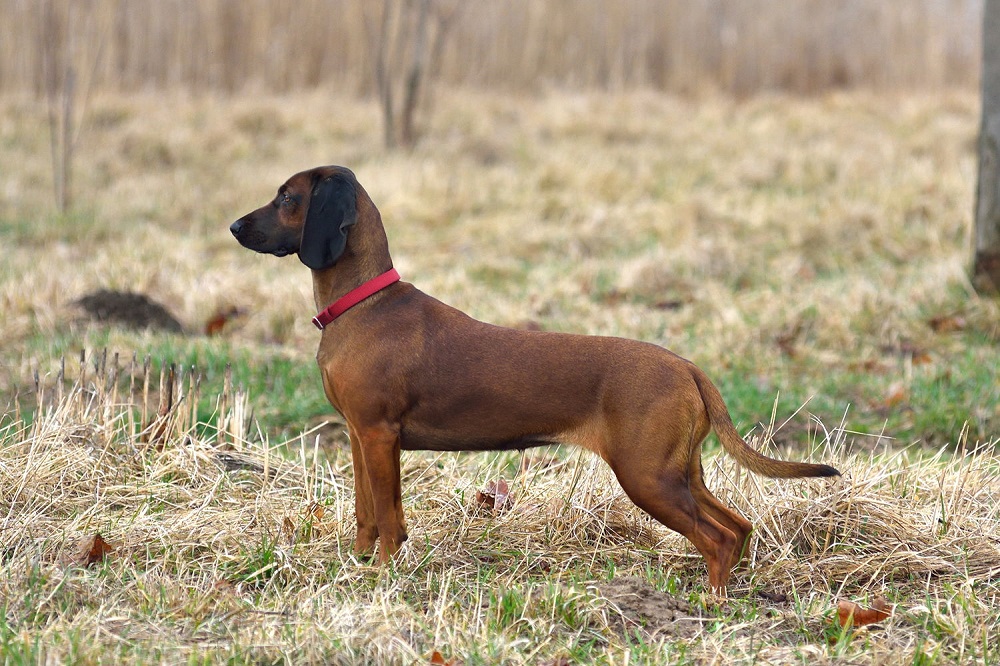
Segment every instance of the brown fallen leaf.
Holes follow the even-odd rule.
[[[891,370],[890,366],[874,358],[869,358],[864,360],[848,363],[847,366],[850,370],[858,372],[864,372],[870,374],[882,375],[886,374]]]
[[[217,310],[213,316],[206,322],[204,330],[206,336],[215,336],[222,332],[228,323],[244,314],[242,309],[235,307],[224,308]]]
[[[798,321],[793,325],[786,326],[775,338],[775,344],[783,354],[789,358],[794,358],[798,355],[798,351],[796,347],[797,342],[803,330],[803,325],[801,321]]]
[[[235,611],[241,608],[242,604],[236,586],[229,580],[224,578],[220,578],[215,580],[212,586],[212,594],[199,601],[207,611],[210,607],[220,613]]]
[[[212,588],[218,593],[231,594],[235,594],[236,588],[230,580],[224,578],[220,578],[215,581]]]
[[[430,663],[432,664],[444,666],[457,666],[457,662],[453,659],[447,661],[439,651],[435,650],[432,654],[430,659]]]
[[[889,387],[885,399],[881,402],[879,406],[885,409],[889,409],[894,408],[908,401],[909,397],[909,393],[905,385],[900,382],[896,382]]]
[[[928,351],[912,343],[905,342],[900,345],[899,350],[900,356],[909,357],[913,365],[917,366],[931,363],[932,357]]]
[[[100,533],[95,533],[91,536],[87,537],[80,542],[78,546],[75,558],[73,559],[74,563],[79,564],[85,567],[90,567],[106,559],[114,550],[114,546],[110,543],[104,540]]]
[[[611,289],[611,290],[599,295],[598,297],[601,302],[608,305],[617,305],[626,299],[627,294],[617,289]]]
[[[476,496],[476,500],[478,504],[498,512],[506,510],[512,506],[513,502],[508,484],[502,477],[496,481],[490,481],[483,490],[477,491]]]
[[[788,600],[786,594],[779,592],[770,592],[766,590],[758,590],[758,595],[768,601],[775,603],[784,603]]]
[[[573,662],[569,658],[565,656],[560,656],[555,658],[550,661],[543,663],[547,666],[572,666]]]
[[[955,315],[941,315],[930,318],[927,323],[933,331],[940,334],[955,332],[964,330],[966,326],[966,322],[963,317]]]
[[[325,514],[325,508],[320,504],[316,502],[312,502],[306,509],[306,514],[307,518],[311,518],[317,521],[321,521]]]
[[[294,544],[296,539],[296,527],[294,521],[288,516],[284,516],[281,525],[281,534],[288,540],[290,544]]]
[[[886,345],[879,348],[883,353],[898,356],[905,358],[909,358],[914,365],[922,365],[931,363],[933,359],[929,351],[909,341],[904,341],[896,345]]]
[[[857,627],[880,622],[891,616],[892,608],[883,597],[879,597],[874,600],[872,608],[867,609],[854,602],[843,600],[838,601],[837,608],[838,620],[841,627]]]

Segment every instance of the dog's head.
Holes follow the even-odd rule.
[[[297,173],[282,184],[273,201],[233,222],[229,229],[242,246],[255,251],[282,256],[297,253],[301,261],[311,269],[320,270],[334,265],[346,250],[349,230],[358,220],[358,195],[361,190],[352,171],[344,167],[324,166]]]

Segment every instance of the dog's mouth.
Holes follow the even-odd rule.
[[[281,258],[296,253],[297,250],[285,246],[281,246],[276,248],[260,247],[255,247],[241,242],[241,244],[257,253],[271,255]]]
[[[268,234],[262,233],[256,226],[247,224],[243,218],[235,222],[230,226],[230,230],[234,237],[243,247],[262,254],[269,254],[279,257],[284,257],[297,252],[298,248],[291,243],[289,238],[270,238]],[[289,234],[280,234],[284,237]]]

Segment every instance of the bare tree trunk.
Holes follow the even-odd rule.
[[[71,201],[72,122],[75,79],[75,71],[70,60],[69,47],[58,48],[60,27],[54,4],[46,4],[42,20],[41,33],[45,38],[39,45],[42,57],[46,91],[54,192],[57,206],[62,213],[68,212]]]
[[[416,121],[417,112],[421,107],[424,118],[430,113],[427,95],[428,80],[437,74],[438,63],[448,31],[459,12],[460,4],[445,3],[440,0],[384,0],[378,5],[369,2],[363,5],[365,30],[379,99],[382,109],[385,146],[391,150],[398,146],[408,149],[413,147],[420,137]],[[401,108],[396,107],[397,94],[402,99]]]
[[[111,26],[96,27],[100,37],[85,44],[80,41],[78,35],[95,32],[87,28],[88,21],[96,22],[100,12],[81,10],[79,5],[49,0],[43,5],[39,34],[42,38],[38,43],[46,95],[55,199],[61,213],[67,213],[72,205],[72,183],[75,148],[102,57],[104,43]],[[84,69],[83,76],[78,77],[76,64],[84,64],[90,59],[89,78]],[[114,0],[112,16],[117,16],[121,5],[119,0]]]
[[[59,203],[61,212],[66,213],[70,208],[72,200],[72,172],[74,141],[73,130],[74,106],[76,91],[76,72],[72,65],[68,65],[66,71],[63,92],[62,127],[60,172],[61,192]]]
[[[392,83],[389,60],[391,56],[389,52],[394,41],[390,34],[393,25],[392,16],[394,5],[390,0],[385,0],[382,4],[382,15],[379,29],[377,34],[370,32],[370,35],[374,34],[374,40],[370,39],[370,43],[374,44],[376,49],[375,66],[376,83],[380,100],[382,104],[383,116],[384,141],[387,148],[392,149],[396,146],[395,112]]]
[[[418,14],[412,54],[412,59],[406,81],[403,106],[400,121],[400,137],[402,145],[406,148],[412,148],[416,140],[416,136],[414,128],[414,116],[420,91],[420,86],[423,78],[427,53],[426,42],[427,22],[430,6],[430,0],[418,0]]]
[[[986,0],[984,7],[983,30],[982,101],[982,115],[979,142],[979,175],[975,214],[975,254],[973,272],[973,283],[980,293],[1000,294],[1000,0]]]

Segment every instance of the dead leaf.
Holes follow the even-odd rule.
[[[453,659],[447,661],[439,651],[435,650],[432,654],[430,661],[431,664],[446,666],[457,666],[457,662]]]
[[[775,341],[777,346],[784,356],[793,359],[797,357],[798,353],[795,344],[795,338],[792,338],[783,336],[779,336]]]
[[[896,382],[889,387],[885,399],[881,402],[879,406],[886,409],[894,408],[908,401],[909,397],[908,391],[905,385],[900,382]]]
[[[758,595],[768,601],[775,603],[783,603],[787,602],[787,595],[779,592],[771,592],[764,590],[758,591]]]
[[[796,347],[797,342],[803,328],[802,321],[798,321],[793,325],[786,326],[775,338],[775,343],[781,352],[789,358],[795,358],[798,354]]]
[[[232,582],[225,578],[221,578],[214,581],[213,588],[216,592],[226,594],[236,594],[236,589]]]
[[[311,518],[321,522],[325,514],[325,508],[320,504],[316,502],[312,502],[306,509],[306,515]]]
[[[476,500],[479,505],[484,506],[498,512],[509,509],[513,503],[513,501],[508,484],[502,477],[496,481],[490,481],[483,490],[476,492]]]
[[[95,534],[84,539],[78,544],[77,552],[74,562],[86,567],[90,567],[106,559],[114,550],[114,546],[105,540],[99,533]]]
[[[658,310],[675,310],[679,309],[685,305],[687,301],[680,299],[663,299],[654,302],[651,307]]]
[[[626,294],[617,289],[612,289],[599,295],[599,299],[603,304],[614,306],[625,300]]]
[[[841,627],[858,627],[880,622],[891,616],[892,608],[883,597],[877,597],[873,603],[872,608],[867,609],[856,603],[845,600],[839,600],[837,606],[838,620]]]
[[[966,322],[963,317],[955,315],[943,315],[932,317],[927,323],[933,331],[940,334],[956,332],[964,330],[966,326]]]
[[[294,544],[296,535],[296,528],[294,523],[289,516],[285,516],[282,521],[281,530],[282,535],[291,543]]]
[[[883,353],[896,355],[909,358],[914,365],[923,365],[931,362],[932,358],[930,354],[926,349],[922,348],[911,342],[904,341],[895,346],[890,345],[881,347]]]
[[[218,335],[231,321],[243,315],[244,311],[236,306],[223,309],[219,309],[215,313],[205,324],[205,335],[210,336]]]
[[[560,656],[550,660],[552,661],[545,662],[545,666],[572,666],[573,662],[569,658],[565,656]]]
[[[904,356],[908,356],[914,365],[922,365],[930,363],[932,359],[930,353],[926,350],[912,343],[903,342],[899,348],[899,353]]]
[[[219,578],[213,584],[212,589],[214,594],[209,599],[204,602],[220,613],[239,610],[242,605],[236,586],[229,579]]]
[[[857,372],[864,372],[870,374],[882,375],[886,374],[891,370],[890,366],[874,358],[870,358],[862,361],[858,361],[850,363],[846,366],[851,370]]]

